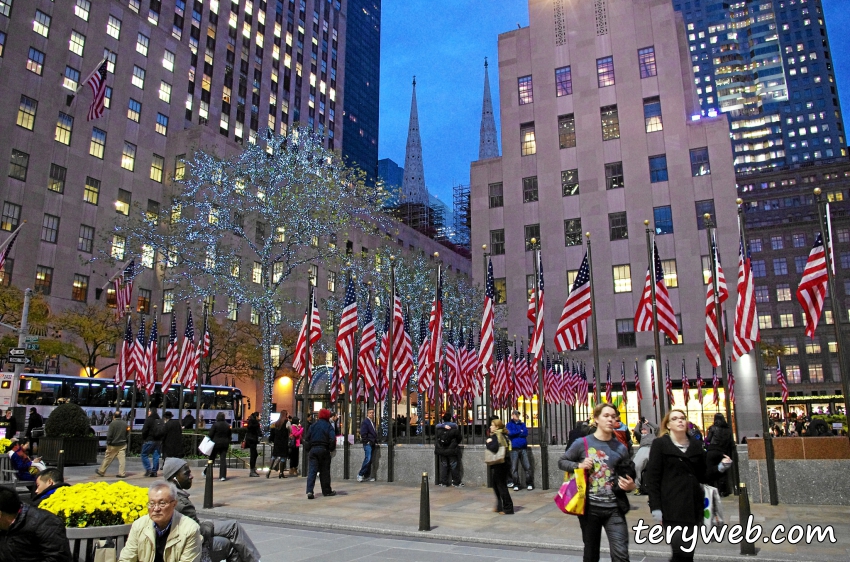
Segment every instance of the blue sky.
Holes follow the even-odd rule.
[[[383,0],[382,5],[382,23],[379,158],[390,158],[403,167],[411,98],[412,78],[416,75],[418,105],[426,184],[432,193],[451,205],[452,185],[469,182],[469,163],[477,159],[483,84],[483,68],[484,56],[490,60],[490,79],[497,124],[499,128],[499,99],[497,69],[497,35],[528,24],[527,0]],[[843,111],[850,110],[850,9],[850,0],[822,0]]]

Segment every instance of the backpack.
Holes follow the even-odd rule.
[[[151,430],[151,437],[155,440],[162,440],[166,434],[166,430],[165,423],[162,418],[155,420],[155,421]]]
[[[440,434],[437,440],[437,444],[439,448],[444,449],[449,449],[451,445],[453,440],[450,434],[450,430],[446,430]]]

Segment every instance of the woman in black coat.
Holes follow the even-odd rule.
[[[722,460],[723,456],[727,456],[732,457],[735,447],[733,434],[722,413],[716,413],[714,419],[714,424],[710,427],[706,436],[706,462],[710,465],[716,465]],[[726,472],[709,481],[709,484],[717,488],[721,496],[728,496],[730,492],[730,488]]]
[[[699,442],[687,434],[688,424],[685,411],[673,408],[664,416],[660,428],[660,437],[653,441],[645,473],[646,483],[649,493],[649,505],[653,518],[667,529],[678,526],[682,529],[672,534],[671,547],[674,561],[693,560],[694,552],[685,552],[682,548],[691,545],[684,541],[685,528],[689,537],[702,523],[704,511],[704,494],[701,485],[731,467],[733,461],[725,455],[719,465],[706,465],[706,455]]]
[[[227,475],[226,456],[229,449],[232,437],[230,425],[226,421],[224,412],[219,412],[208,434],[209,439],[214,442],[214,447],[208,459],[215,461],[215,456],[219,456],[220,469],[219,472],[219,477],[221,481],[225,481]]]
[[[173,457],[180,458],[184,457],[182,433],[181,423],[173,419],[173,415],[170,411],[166,411],[164,415],[165,423],[164,425],[165,431],[162,441],[162,456],[167,459]]]
[[[270,430],[269,440],[272,444],[272,460],[266,477],[269,478],[272,470],[275,468],[275,461],[277,464],[279,473],[278,478],[286,478],[285,471],[286,461],[289,455],[289,441],[290,433],[287,416],[287,414],[284,410],[276,422],[272,426]]]
[[[249,477],[260,477],[256,470],[256,463],[258,456],[257,449],[261,434],[261,430],[257,412],[255,412],[247,419],[247,430],[245,436],[245,448],[249,449],[250,455],[250,466]]]

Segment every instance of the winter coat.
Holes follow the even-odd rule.
[[[151,441],[156,442],[161,442],[162,438],[156,434],[155,428],[162,423],[159,415],[154,410],[146,419],[143,425],[142,432],[142,438],[143,442],[147,442]]]
[[[44,422],[43,417],[36,412],[30,414],[26,430],[26,437],[30,440],[32,437],[32,429],[43,428]]]
[[[361,423],[360,430],[360,436],[361,440],[364,444],[369,443],[373,445],[377,444],[378,435],[374,423],[370,418],[366,417]]]
[[[72,562],[72,557],[64,524],[58,517],[44,510],[24,504],[20,513],[7,531],[0,531],[0,560],[4,560],[20,562]]]
[[[182,428],[180,422],[175,419],[170,419],[165,424],[165,434],[162,441],[162,453],[166,458],[173,457],[182,458],[184,455],[182,433]]]
[[[726,425],[719,425],[715,424],[710,427],[706,437],[707,449],[721,451],[722,453],[731,457],[733,453],[734,443],[732,430]]]
[[[301,446],[301,442],[304,430],[303,426],[299,425],[292,425],[290,428],[290,437],[295,440],[295,446],[296,448]]]
[[[272,457],[286,458],[288,454],[290,431],[288,423],[284,423],[279,429],[274,425],[272,426],[270,431],[269,440],[272,444]]]
[[[225,448],[230,446],[232,436],[230,425],[225,421],[216,421],[212,426],[207,436],[214,442],[216,448]]]
[[[443,422],[436,427],[435,434],[436,445],[435,450],[435,455],[450,457],[456,457],[459,453],[459,446],[461,439],[460,431],[455,423],[451,422]]]
[[[247,421],[247,428],[245,436],[245,442],[247,446],[255,446],[259,443],[261,432],[259,421],[257,420],[255,416],[250,416]]]
[[[515,422],[512,420],[506,424],[506,431],[507,435],[511,440],[511,449],[527,449],[527,442],[528,430],[526,424],[520,421]]]
[[[107,435],[106,444],[109,446],[119,446],[126,445],[128,441],[128,425],[126,421],[120,419],[116,419],[109,423],[107,430]]]
[[[163,556],[164,562],[200,562],[202,542],[199,524],[191,519],[182,515],[175,510],[172,521]],[[132,525],[127,541],[120,555],[119,562],[152,562],[155,557],[155,533],[152,522],[149,516],[145,515],[136,520]]]
[[[717,466],[707,466],[706,455],[698,440],[689,437],[689,445],[685,453],[681,452],[668,434],[654,440],[650,450],[650,455],[645,471],[644,481],[649,493],[649,506],[651,511],[662,510],[663,521],[692,524],[701,524],[703,516],[704,493],[700,485],[718,477],[720,473]]]
[[[314,447],[319,448],[324,448],[330,452],[334,451],[336,447],[336,436],[332,425],[326,420],[320,419],[310,425],[305,439],[306,443],[306,450],[308,451]]]

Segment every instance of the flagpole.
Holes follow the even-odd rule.
[[[14,240],[16,235],[20,232],[23,227],[27,222],[26,220],[23,220],[19,226],[0,244],[0,253]]]
[[[656,364],[660,375],[661,371],[661,352],[658,321],[656,297],[656,280],[655,262],[651,237],[651,231],[649,227],[649,220],[644,221],[645,226],[647,250],[651,285],[651,294],[655,359]],[[665,400],[670,400],[665,390],[664,397],[660,393],[660,382],[661,378],[659,375],[658,380],[659,401],[658,402],[659,418],[663,419],[667,409],[671,404],[665,404]]]
[[[535,354],[535,364],[538,376],[538,422],[540,441],[540,449],[542,478],[542,490],[549,490],[548,457],[548,443],[546,406],[544,390],[544,366],[543,362],[544,336],[541,328],[541,333],[534,338],[535,345],[540,347],[540,352]],[[541,311],[540,264],[541,247],[538,239],[532,238],[530,242],[535,251],[534,255],[535,324],[534,331],[542,322],[540,317]]]
[[[390,319],[388,328],[387,365],[388,386],[387,395],[388,428],[387,437],[388,456],[387,469],[387,482],[394,482],[394,458],[393,411],[394,391],[393,354],[395,311],[396,288],[395,283],[395,256],[391,255],[389,259],[391,263],[390,268],[391,293],[390,298],[391,306]]]
[[[814,193],[818,207],[818,217],[820,230],[825,247],[825,255],[829,292],[833,315],[833,326],[836,342],[842,388],[844,398],[845,416],[850,416],[850,375],[841,339],[841,325],[843,316],[843,309],[839,305],[835,283],[835,277],[833,271],[833,242],[831,238],[832,233],[825,222],[830,220],[820,188],[815,188]]]
[[[591,324],[592,336],[594,345],[593,350],[593,355],[595,371],[595,398],[598,404],[600,398],[599,389],[600,384],[599,377],[600,365],[598,332],[597,328],[595,294],[591,246],[590,231],[586,232],[587,244],[587,251],[590,292],[591,300]],[[587,399],[584,403],[587,404]]]

